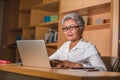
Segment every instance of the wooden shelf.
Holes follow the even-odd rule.
[[[33,8],[25,9],[21,9],[20,12],[22,13],[26,13],[30,14],[31,13],[31,9],[37,9],[41,10],[48,11],[52,12],[59,11],[59,1],[57,0],[52,0],[50,1],[41,3],[32,7]]]
[[[20,13],[25,13],[30,14],[31,13],[31,9],[23,9],[25,10],[20,10]]]
[[[85,7],[79,10],[84,11],[89,11],[89,12],[93,11],[96,12],[94,10],[103,8],[108,7],[112,6],[111,5],[111,2],[106,3],[102,4],[101,4],[88,7]],[[94,14],[93,12],[92,14]]]
[[[47,43],[46,46],[49,47],[57,47],[57,43]]]
[[[16,49],[17,46],[16,43],[11,43],[10,45],[9,43],[7,47],[12,49]]]
[[[96,9],[105,8],[105,7],[108,7],[111,6],[111,2],[103,3],[102,4],[98,4],[98,5],[97,4],[96,5],[92,5],[92,6],[85,6],[83,7],[83,6],[79,8],[74,9],[74,11],[78,12],[77,11],[80,11],[81,14],[83,12],[83,14],[85,14],[86,15],[86,13],[84,13],[85,12],[87,11],[88,13],[87,14],[95,14],[90,12],[95,12],[96,11]],[[64,11],[64,7],[63,10],[61,11],[61,13],[67,13],[73,11],[71,8],[71,7],[68,8],[68,4],[67,7],[66,6]],[[99,13],[99,10],[98,13]],[[74,3],[73,4],[74,4]],[[69,5],[70,6],[70,5]]]
[[[89,25],[85,27],[85,30],[92,30],[101,29],[110,28],[110,23],[104,23],[106,24],[94,25]]]
[[[21,27],[24,28],[31,29],[35,29],[35,27],[42,27],[40,26],[44,27],[42,26],[47,26],[51,27],[53,25],[57,25],[59,21],[59,20],[55,21],[49,22],[39,24],[27,26],[28,27]]]
[[[53,0],[43,3],[40,4],[33,7],[34,9],[38,9],[46,11],[48,11],[52,12],[59,11],[59,1],[57,0]]]
[[[23,27],[25,29],[35,29],[36,25],[29,25],[31,26]]]
[[[17,29],[9,29],[10,32],[22,32],[22,28],[17,28],[19,29],[15,28]]]
[[[59,21],[58,20],[56,21],[48,22],[36,25],[39,26],[45,26],[58,24]]]

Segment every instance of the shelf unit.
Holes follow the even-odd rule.
[[[58,5],[59,7],[58,3],[59,4],[58,0],[54,0],[50,1],[39,0],[40,2],[38,3],[34,1],[32,1],[28,4],[27,2],[30,2],[28,1],[23,2],[25,1],[21,0],[21,3],[24,3],[24,4],[20,4],[20,15],[23,14],[23,16],[20,16],[19,21],[20,25],[18,25],[18,27],[22,27],[24,31],[23,34],[25,33],[26,34],[25,32],[29,32],[29,29],[31,33],[31,30],[33,34],[34,32],[35,38],[36,39],[41,39],[38,35],[39,32],[39,35],[42,28],[42,34],[44,30],[44,32],[48,32],[50,30],[46,28],[51,28],[56,27],[58,25],[58,21],[48,22],[45,23],[43,22],[44,16],[48,15],[48,16],[56,14],[58,14],[58,9],[59,11]],[[25,6],[27,4],[28,5],[29,5],[32,4],[31,7],[30,5],[27,9]],[[26,37],[26,35],[23,35],[23,37]],[[33,4],[32,3],[33,2],[37,4]],[[27,3],[25,4],[25,2]],[[54,26],[55,24],[56,26]]]
[[[87,16],[88,18],[88,22],[83,33],[83,38],[86,40],[91,42],[96,45],[97,48],[102,56],[111,56],[112,54],[112,26],[111,27],[112,23],[112,0],[101,0],[103,1],[93,0],[92,2],[88,0],[78,0],[75,2],[74,0],[70,0],[69,2],[66,0],[61,0],[60,9],[61,7],[60,12],[60,23],[61,21],[63,16],[68,13],[71,12],[76,12],[83,16]],[[61,29],[61,26],[63,25],[59,25],[58,46],[59,47],[67,40],[64,35],[64,34]],[[102,23],[98,24],[97,24],[96,20],[99,19],[103,21]],[[104,20],[108,20],[108,22],[104,22]]]
[[[5,55],[5,60],[6,58],[6,54],[8,57],[11,53],[13,56],[13,48],[17,47],[14,45],[16,40],[17,35],[19,34],[21,35],[23,39],[31,39],[31,37],[37,39],[44,39],[44,34],[49,31],[50,28],[58,30],[58,43],[52,43],[46,44],[49,54],[50,55],[58,48],[62,45],[65,40],[66,42],[66,38],[65,38],[61,28],[62,25],[60,24],[63,16],[67,13],[72,12],[77,12],[81,15],[84,16],[88,16],[90,22],[88,24],[85,28],[84,34],[83,35],[84,39],[89,41],[95,44],[100,52],[102,56],[117,56],[119,51],[118,50],[118,46],[119,42],[120,42],[118,38],[119,34],[118,29],[119,29],[118,25],[118,21],[117,21],[119,13],[118,14],[119,9],[118,6],[119,0],[75,0],[77,1],[73,0],[20,0],[20,6],[19,6],[19,2],[18,0],[12,1],[14,0],[10,0],[6,2],[5,6],[5,14],[4,19],[5,17],[4,24],[4,28],[3,32],[4,32],[3,36],[2,46],[5,47],[3,50],[3,54]],[[53,22],[49,22],[45,23],[43,21],[44,16],[46,15],[50,16],[50,15],[58,14],[59,16],[59,20]],[[98,17],[103,19],[107,19],[111,20],[109,22],[97,25],[96,25],[95,21]],[[16,54],[16,59],[18,59],[19,55],[20,54]],[[6,48],[8,47],[10,47],[10,49]],[[57,26],[58,24],[58,28]]]
[[[57,20],[49,22],[44,22],[44,16],[60,15],[59,14],[59,0],[34,0],[36,1],[29,0],[31,1],[27,0],[26,1],[24,0],[20,0],[20,6],[19,17],[18,28],[22,28],[22,39],[25,40],[31,40],[31,39],[35,40],[33,39],[37,40],[41,39],[45,40],[45,34],[48,33],[49,33],[50,29],[52,29],[58,31],[58,26],[59,20]],[[46,46],[48,51],[48,55],[50,55],[54,52],[56,51],[57,47],[57,43],[47,43]],[[16,62],[18,59],[16,56],[17,59]]]
[[[104,24],[92,25],[88,25],[85,27],[85,31],[90,30],[94,30],[105,29],[109,29],[110,27],[110,23],[104,23]]]

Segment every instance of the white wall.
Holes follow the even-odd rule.
[[[3,14],[4,10],[3,12],[4,8],[4,0],[0,0],[0,49],[1,47],[1,36],[2,32],[3,20]]]

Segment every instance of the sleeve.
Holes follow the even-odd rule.
[[[87,49],[85,53],[85,57],[86,56],[88,61],[87,62],[89,63],[82,63],[84,67],[95,67],[97,69],[102,70],[106,70],[106,68],[97,50],[95,46],[94,45],[90,45]]]
[[[49,58],[49,60],[57,59],[58,61],[60,58],[60,54],[63,53],[61,52],[65,50],[64,46],[65,48],[67,43],[68,42],[64,42],[62,46],[58,49],[57,50],[56,52],[52,54]]]
[[[59,55],[60,53],[59,49],[49,57],[49,60],[57,59],[58,60],[59,59]]]

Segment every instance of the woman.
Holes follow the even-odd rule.
[[[94,67],[100,70],[106,70],[106,68],[102,60],[101,59],[97,50],[93,44],[89,42],[84,41],[82,37],[82,35],[84,28],[84,22],[82,16],[78,15],[80,14],[74,13],[68,13],[67,16],[66,14],[62,20],[62,25],[63,25],[62,29],[64,33],[68,40],[68,41],[65,42],[54,54],[49,57],[50,61],[52,65],[53,66],[65,68],[77,68],[90,67]]]

